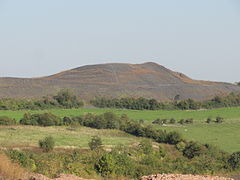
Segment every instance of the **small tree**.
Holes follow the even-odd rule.
[[[88,144],[90,149],[93,150],[100,149],[102,146],[102,142],[101,138],[97,136],[93,136],[91,140]]]
[[[55,145],[55,141],[54,141],[53,137],[49,136],[43,139],[44,140],[39,140],[39,144],[40,148],[44,150],[45,152],[49,152],[53,150]]]

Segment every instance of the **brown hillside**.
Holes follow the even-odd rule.
[[[108,96],[113,97],[132,96],[136,97],[143,96],[149,98],[155,98],[161,100],[172,100],[178,93],[182,99],[190,98],[198,100],[208,99],[216,95],[225,94],[232,92],[240,92],[240,87],[232,84],[193,80],[182,73],[174,72],[162,66],[155,63],[149,62],[150,63],[138,64],[123,64],[117,63],[93,65],[84,66],[50,76],[39,78],[0,78],[0,97],[38,97],[49,94],[52,94],[61,89],[66,88],[70,89],[80,96],[86,99],[89,99],[95,96]]]

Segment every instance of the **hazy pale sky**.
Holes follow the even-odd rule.
[[[115,62],[140,63],[150,61],[154,61],[171,69],[182,72],[191,77],[197,79],[224,81],[232,82],[240,81],[240,0],[235,0],[0,0],[0,76],[31,77],[48,75],[72,68],[88,64]]]

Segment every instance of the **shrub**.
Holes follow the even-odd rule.
[[[209,116],[206,121],[207,124],[208,122],[208,124],[212,122],[212,120]]]
[[[201,153],[202,149],[202,145],[198,143],[194,142],[190,142],[190,143],[186,145],[185,149],[183,151],[183,155],[188,158],[191,159],[196,156],[199,156]]]
[[[236,152],[234,153],[229,157],[228,162],[231,168],[234,169],[240,169],[240,152]]]
[[[32,125],[49,126],[53,126],[62,125],[62,119],[57,116],[55,116],[55,115],[51,113],[35,114],[25,113],[23,118],[20,120],[20,124],[28,125]]]
[[[16,120],[5,116],[0,116],[0,125],[12,125],[16,124]]]
[[[171,124],[175,124],[176,122],[177,121],[173,118],[171,118],[169,122]]]
[[[176,144],[181,141],[182,141],[182,139],[181,135],[177,132],[173,131],[174,132],[169,132],[167,135],[166,139],[166,143],[172,144]]]
[[[66,89],[62,89],[64,90],[60,90],[57,94],[57,95],[53,97],[59,104],[65,108],[70,108],[79,107],[83,106],[83,102],[79,101],[75,95],[73,93]]]
[[[100,137],[96,136],[93,136],[91,140],[88,144],[90,149],[93,150],[101,149],[102,145],[102,141]]]
[[[223,123],[224,118],[222,117],[218,117],[220,116],[216,117],[216,121],[214,122],[219,123]]]
[[[53,137],[49,136],[43,139],[44,140],[39,140],[39,145],[42,150],[43,148],[43,151],[48,152],[52,151],[53,150],[55,145],[55,141],[54,141]]]
[[[187,124],[192,124],[193,123],[193,119],[191,118],[189,119],[188,119],[184,122]]]
[[[8,152],[7,150],[7,155],[15,162],[16,162],[22,166],[23,167],[28,169],[35,170],[36,168],[35,162],[24,152],[15,150],[9,150]]]
[[[109,175],[126,176],[133,175],[134,173],[134,164],[127,154],[125,153],[118,153],[112,152],[110,153],[104,154],[98,161],[95,165],[95,169],[104,177],[111,176]]]
[[[144,154],[148,154],[152,153],[153,150],[151,141],[149,139],[145,139],[141,141],[139,145],[140,149],[142,150]]]
[[[186,146],[186,142],[185,144],[182,140],[181,142],[177,143],[175,146],[178,151],[183,152]]]
[[[179,122],[180,124],[184,124],[185,122],[184,118],[183,120],[182,118]]]
[[[103,155],[96,164],[95,167],[98,172],[103,176],[105,177],[108,176],[114,172],[116,168],[116,161],[113,156],[113,155],[109,153],[104,155]]]

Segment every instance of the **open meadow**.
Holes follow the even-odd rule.
[[[28,112],[33,113],[37,113],[50,112],[60,117],[69,116],[75,116],[82,115],[86,113],[92,113],[101,114],[108,111],[116,113],[117,115],[126,114],[132,119],[137,120],[144,120],[145,123],[150,123],[157,118],[166,119],[174,118],[177,120],[190,118],[194,118],[194,123],[187,125],[179,125],[179,124],[163,126],[155,125],[156,128],[179,131],[187,140],[194,140],[203,143],[207,143],[215,145],[228,152],[235,152],[240,150],[240,135],[239,131],[240,127],[240,108],[223,108],[207,110],[189,111],[182,111],[178,110],[174,111],[160,110],[155,111],[139,110],[100,109],[94,108],[90,109],[82,108],[80,109],[72,109],[62,110],[58,109],[54,110],[34,111],[0,111],[0,116],[6,116],[14,118],[18,121],[23,117],[24,113]],[[66,127],[44,127],[18,126],[10,128],[4,126],[0,128],[0,144],[8,146],[37,146],[37,141],[47,135],[53,135],[57,140],[57,146],[64,147],[70,146],[83,147],[87,147],[87,143],[93,135],[100,135],[103,139],[104,144],[109,145],[126,144],[130,144],[136,141],[137,138],[114,130],[97,130],[89,128],[81,127],[74,131],[67,130]],[[220,124],[213,123],[209,124],[205,122],[208,117],[215,118],[218,116],[224,117],[224,122]]]

